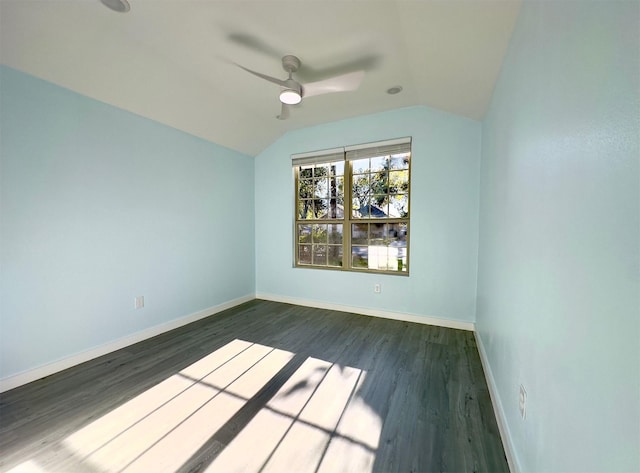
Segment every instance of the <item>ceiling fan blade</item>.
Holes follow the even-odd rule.
[[[357,90],[362,82],[364,75],[364,71],[356,71],[339,76],[303,85],[303,97],[307,97],[330,93],[350,91]]]
[[[278,79],[246,68],[245,67],[238,64],[236,64],[238,67],[258,77],[268,81],[279,85],[285,87],[287,86],[287,82],[284,80]]]
[[[227,37],[229,40],[239,45],[263,54],[280,59],[283,54],[275,48],[263,41],[251,35],[243,33],[230,33]]]
[[[288,104],[282,103],[281,113],[276,118],[280,120],[285,120],[290,117],[289,116],[290,112]]]
[[[380,56],[376,54],[369,54],[354,60],[333,65],[329,67],[318,69],[311,66],[307,63],[303,63],[296,74],[298,79],[304,82],[314,82],[342,75],[352,72],[361,70],[368,71],[376,69],[381,60]]]

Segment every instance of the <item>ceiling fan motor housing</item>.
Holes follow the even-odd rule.
[[[290,73],[296,72],[299,68],[301,64],[300,60],[295,56],[291,55],[287,55],[282,58],[283,69]]]

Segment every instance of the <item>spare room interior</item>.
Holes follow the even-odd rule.
[[[640,1],[636,0],[183,0],[0,0],[0,472],[425,472],[429,471],[640,472]]]

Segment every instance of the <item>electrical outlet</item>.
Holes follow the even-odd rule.
[[[520,385],[519,396],[519,408],[520,414],[523,420],[526,418],[526,406],[527,394],[525,389],[523,385]]]
[[[381,293],[381,284],[377,283],[375,284],[374,285],[374,293]]]
[[[140,309],[144,307],[144,296],[136,296],[134,300],[134,308],[136,309]]]

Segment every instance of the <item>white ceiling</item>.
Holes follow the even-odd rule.
[[[520,7],[520,0],[316,0],[264,1],[230,0],[129,0],[131,11],[123,14],[109,10],[97,0],[0,0],[0,62],[77,92],[250,155],[256,155],[286,131],[335,120],[412,105],[424,105],[475,119],[483,119]],[[309,97],[292,109],[291,117],[285,121],[274,119],[280,110],[277,85],[262,80],[236,67],[233,62],[274,77],[286,78],[279,57],[291,53],[303,60],[299,79],[317,80],[329,74],[346,72],[363,67],[368,70],[358,91]],[[401,84],[405,90],[397,95],[387,95],[387,88]]]

